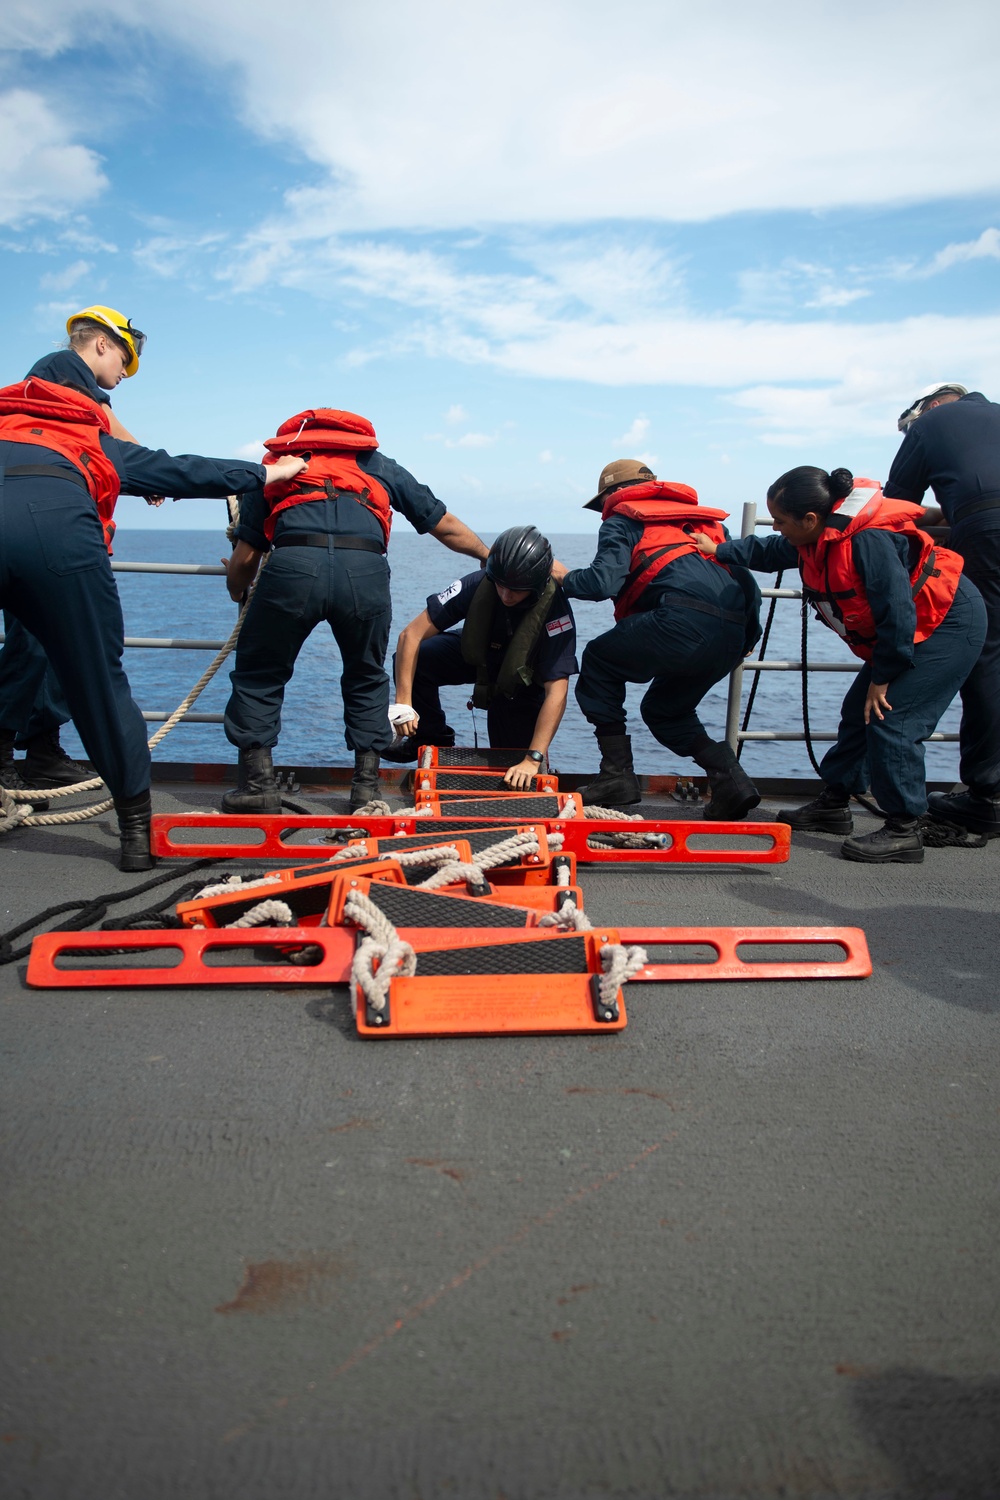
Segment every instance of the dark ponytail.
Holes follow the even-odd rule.
[[[823,519],[829,514],[835,503],[847,497],[854,487],[854,476],[845,468],[837,468],[830,474],[818,467],[800,466],[784,474],[771,485],[767,493],[767,499],[772,502],[784,513],[798,520],[813,512]]]

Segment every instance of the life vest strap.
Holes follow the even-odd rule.
[[[650,553],[640,553],[619,592],[619,597],[627,592],[650,565],[668,553],[688,545],[688,541],[678,541],[659,548]]]
[[[374,538],[346,535],[297,532],[291,532],[276,538],[272,544],[273,548],[294,547],[320,548],[327,550],[331,546],[336,550],[350,550],[368,552],[384,555],[385,547]]]
[[[27,465],[6,466],[3,471],[5,476],[16,476],[46,477],[69,481],[89,492],[89,487],[84,477],[78,472],[74,472],[68,468],[51,465]]]
[[[925,562],[917,578],[913,583],[911,589],[911,596],[915,599],[930,578],[940,576],[940,571],[936,566],[936,549],[932,548],[928,554]]]
[[[746,626],[746,613],[723,609],[706,601],[699,600],[687,595],[675,594],[671,596],[671,603],[719,618],[725,622],[737,624]]]

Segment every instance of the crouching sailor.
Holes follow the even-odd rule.
[[[89,758],[107,784],[117,811],[122,844],[121,869],[131,871],[149,870],[150,769],[145,726],[121,663],[124,635],[121,606],[107,551],[118,493],[199,498],[260,491],[266,472],[260,464],[187,455],[179,458],[112,437],[107,410],[99,401],[72,387],[33,377],[0,390],[0,527],[5,540],[0,560],[0,603],[37,638],[54,670]],[[124,371],[137,355],[136,338],[111,335]],[[267,480],[287,479],[303,466],[298,458],[267,474]]]
[[[849,806],[851,793],[865,791],[865,765],[870,766],[871,788],[887,821],[873,833],[850,837],[841,845],[844,858],[870,862],[921,862],[924,841],[918,820],[927,808],[923,744],[976,662],[986,636],[986,613],[981,594],[962,574],[962,559],[918,528],[922,508],[907,502],[886,499],[874,481],[854,478],[849,471],[801,466],[781,476],[768,490],[767,503],[777,535],[718,543],[707,536],[698,538],[702,549],[727,562],[745,564],[761,572],[798,566],[805,596],[821,621],[835,630],[864,664],[844,698],[837,740],[819,765],[825,787],[819,799],[777,817],[797,829],[851,834],[853,824]]]
[[[418,743],[453,746],[456,738],[442,711],[439,689],[442,685],[474,683],[473,705],[486,710],[490,746],[527,748],[523,759],[507,771],[504,780],[514,788],[527,787],[538,770],[545,770],[548,750],[565,711],[569,677],[577,670],[575,621],[564,593],[551,577],[553,562],[551,545],[532,525],[504,531],[491,546],[484,571],[470,573],[427,600],[427,608],[401,632],[394,661],[398,732],[405,737],[399,747],[385,753],[385,759],[414,760]],[[403,705],[412,709],[409,719],[402,714]]]
[[[705,816],[717,820],[742,819],[761,799],[728,744],[711,740],[696,712],[707,691],[731,672],[759,637],[759,590],[745,568],[720,566],[700,554],[691,533],[704,530],[721,541],[727,536],[721,524],[727,513],[698,506],[697,492],[685,485],[657,481],[652,471],[638,460],[618,460],[602,470],[597,494],[584,508],[602,512],[597,552],[590,567],[568,571],[558,562],[553,570],[569,598],[615,601],[615,627],[588,643],[575,696],[595,731],[601,753],[600,776],[579,790],[588,803],[617,807],[641,800],[626,723],[625,696],[627,683],[651,683],[641,703],[642,717],[657,741],[676,754],[693,758],[707,773],[712,795]]]

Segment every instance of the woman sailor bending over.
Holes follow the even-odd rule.
[[[848,837],[841,848],[844,857],[859,861],[921,862],[924,843],[919,822],[927,807],[923,745],[976,662],[985,638],[985,608],[977,588],[962,575],[962,558],[935,543],[917,525],[922,509],[907,502],[886,499],[875,481],[853,478],[849,471],[800,466],[783,475],[768,489],[767,502],[776,535],[715,544],[706,535],[695,538],[704,553],[766,573],[797,565],[802,578],[804,596],[822,622],[834,629],[864,664],[844,698],[836,742],[819,765],[825,786],[819,798],[797,810],[779,812],[778,818],[797,829],[851,834],[850,795],[865,790],[864,767],[867,758],[872,791],[886,819],[883,827],[868,835]]]

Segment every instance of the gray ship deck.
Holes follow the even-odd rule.
[[[983,1496],[1000,1494],[1000,1258],[997,1253],[1000,1015],[997,975],[997,842],[980,852],[929,850],[923,866],[861,867],[839,859],[837,839],[798,834],[787,866],[587,869],[582,878],[593,918],[648,925],[857,924],[866,930],[876,970],[868,981],[642,985],[628,991],[629,1026],[621,1035],[366,1043],[353,1036],[345,990],[28,991],[22,962],[1,971],[4,1062],[3,1371],[0,1494],[37,1500],[274,1500],[689,1496]],[[139,883],[116,872],[110,820],[90,826],[19,832],[1,843],[4,929],[54,901]],[[157,786],[158,809],[214,806],[212,788]]]

